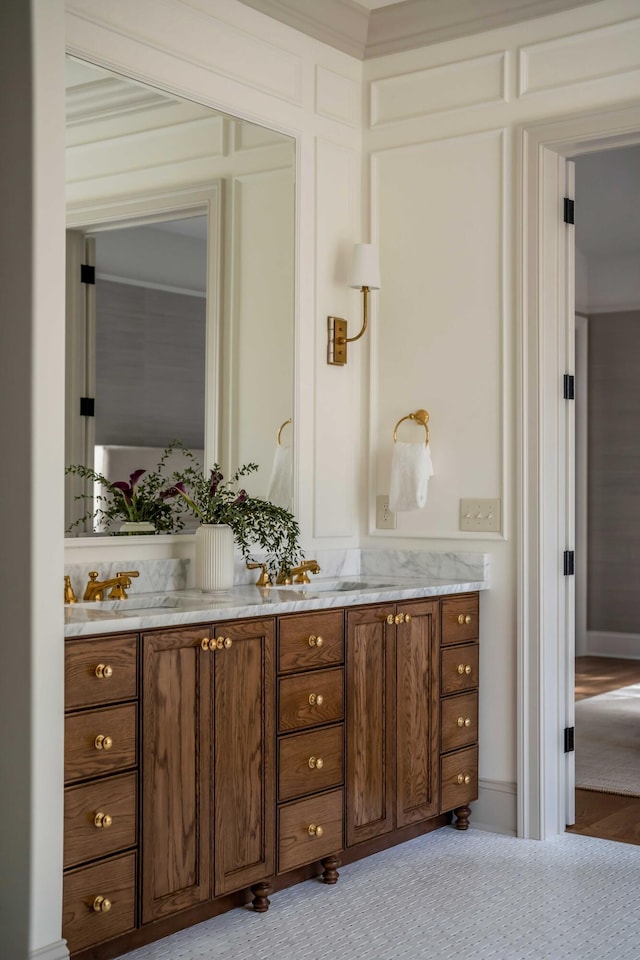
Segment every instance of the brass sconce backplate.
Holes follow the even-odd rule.
[[[347,362],[347,321],[341,318],[328,316],[328,342],[327,363],[335,365],[345,365]]]

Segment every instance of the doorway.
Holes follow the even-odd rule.
[[[518,835],[542,840],[564,832],[574,797],[574,754],[564,752],[564,730],[574,724],[575,697],[574,680],[574,611],[572,577],[563,576],[563,554],[574,542],[573,520],[575,500],[568,456],[566,403],[562,393],[563,374],[573,371],[574,319],[572,240],[569,244],[562,214],[567,178],[566,158],[640,143],[640,103],[616,110],[562,118],[521,130],[522,172],[521,318],[519,348],[520,369],[518,427],[519,500],[518,649]]]
[[[640,721],[640,618],[635,559],[640,557],[640,475],[635,439],[640,425],[640,380],[636,366],[640,350],[640,286],[637,267],[640,251],[640,146],[633,145],[579,156],[575,162],[576,200],[576,534],[575,727],[576,763],[575,822],[570,832],[640,844],[640,792],[635,733]]]

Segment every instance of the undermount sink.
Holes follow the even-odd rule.
[[[379,580],[372,577],[362,581],[355,578],[338,578],[334,579],[323,579],[317,580],[311,579],[310,583],[277,584],[277,590],[307,591],[315,593],[320,592],[356,592],[379,589],[389,589],[400,585],[396,583],[391,583],[386,580]]]

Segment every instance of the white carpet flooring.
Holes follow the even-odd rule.
[[[575,710],[576,787],[586,789],[632,796],[640,796],[640,765],[637,760],[640,753],[640,684],[635,684],[578,701]]]
[[[270,911],[262,916],[240,908],[126,955],[128,960],[336,960],[585,960],[637,960],[640,956],[640,847],[568,834],[546,841],[529,841],[470,829],[465,833],[446,828],[343,868],[338,884],[333,888],[312,880],[272,895]]]

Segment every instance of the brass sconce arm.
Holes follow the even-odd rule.
[[[359,340],[366,331],[368,323],[368,297],[371,289],[378,289],[380,285],[377,258],[377,252],[374,246],[370,244],[355,244],[350,286],[361,290],[363,301],[363,320],[361,329],[356,336],[347,337],[347,321],[341,318],[332,316],[328,316],[328,335],[327,362],[332,365],[345,365],[347,361],[347,344]]]

